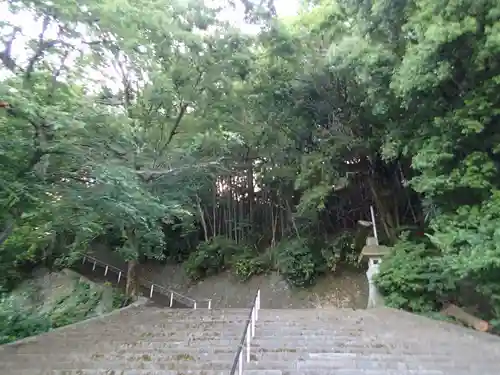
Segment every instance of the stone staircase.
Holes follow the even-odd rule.
[[[500,374],[500,337],[477,332],[445,322],[440,322],[401,311],[385,308],[366,310],[329,309],[275,310],[261,310],[256,328],[256,334],[252,341],[251,364],[245,364],[246,369],[259,371],[266,370],[269,375],[406,375],[412,374],[427,375],[489,375]]]
[[[272,310],[260,310],[255,335],[251,343],[250,363],[246,362],[245,351],[243,369],[245,375],[449,375],[500,375],[500,338],[472,331],[447,323],[434,321],[404,312],[384,308],[368,310],[332,309]],[[20,342],[0,347],[0,375],[229,375],[249,314],[249,309],[208,310],[204,309],[170,309],[149,305],[129,307],[107,316],[70,326]]]
[[[132,306],[102,318],[87,321],[38,336],[34,338],[0,347],[0,374],[5,375],[147,375],[179,375],[184,374],[213,375],[227,373],[233,362],[235,350],[239,343],[248,314],[247,310],[168,309],[151,306]]]

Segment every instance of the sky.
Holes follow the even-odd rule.
[[[23,12],[14,17],[8,10],[8,1],[0,0],[0,23],[3,21],[9,21],[19,25],[21,27],[23,34],[28,34],[25,36],[33,37],[37,36],[40,31],[33,25],[40,26],[33,19],[28,12]],[[237,10],[229,10],[224,12],[223,18],[240,27],[241,31],[252,33],[259,30],[250,25],[244,23],[243,5],[238,1],[236,1],[237,6]],[[299,10],[300,0],[275,0],[275,6],[279,17],[289,17],[297,14]],[[227,0],[205,0],[209,4],[222,4],[227,3]]]
[[[287,17],[292,16],[297,14],[299,9],[299,0],[275,0],[275,5],[277,9],[277,12],[280,17]]]
[[[229,10],[222,12],[224,13],[223,18],[239,26],[239,27],[243,32],[254,33],[258,32],[259,28],[254,25],[245,24],[244,19],[244,7],[240,2],[236,1],[236,10]],[[274,0],[274,4],[279,17],[283,17],[284,18],[296,15],[299,10],[300,0]],[[210,4],[223,4],[227,2],[226,0],[205,0]]]
[[[0,0],[0,22],[7,21],[20,26],[23,36],[18,36],[13,46],[13,56],[17,59],[25,60],[26,56],[25,44],[27,40],[37,37],[40,32],[41,27],[41,23],[34,21],[29,12],[23,12],[15,16],[8,11],[7,1]],[[259,28],[254,25],[249,25],[244,22],[244,6],[238,1],[236,1],[237,7],[236,9],[225,11],[222,17],[223,19],[240,28],[243,32],[252,34],[258,32]],[[275,0],[275,6],[279,17],[289,17],[297,14],[299,9],[300,0]],[[227,2],[227,0],[205,0],[207,4],[215,4],[219,5]],[[5,70],[0,68],[0,79],[4,78],[7,73]],[[48,30],[48,35],[56,32],[55,27],[54,30]],[[0,49],[4,47],[0,45]],[[0,29],[0,35],[2,30]]]

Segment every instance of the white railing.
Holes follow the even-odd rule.
[[[152,298],[154,292],[170,297],[169,306],[173,306],[174,301],[178,301],[184,305],[190,306],[196,309],[200,307],[200,303],[207,308],[211,309],[212,300],[210,299],[196,300],[188,297],[147,280],[140,277],[139,281],[141,285],[149,289],[149,297]],[[119,283],[121,279],[126,277],[126,272],[116,267],[108,264],[100,260],[88,255],[84,255],[82,259],[82,264],[88,261],[89,263],[93,264],[92,271],[96,271],[96,266],[98,265],[104,268],[104,276],[107,276],[109,271],[113,272],[117,274],[117,283]]]
[[[251,351],[251,341],[255,334],[255,328],[260,308],[260,288],[257,292],[252,305],[249,318],[247,319],[243,335],[234,360],[230,375],[236,375],[236,369],[238,369],[238,375],[243,375],[243,351],[246,342],[246,362],[249,363],[251,359],[250,353]]]

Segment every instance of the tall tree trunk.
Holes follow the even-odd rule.
[[[296,224],[291,207],[288,201],[288,199],[285,200],[288,213],[288,216],[296,234],[297,238],[300,238],[300,236],[297,225]]]
[[[234,222],[233,223],[233,231],[234,235],[233,236],[237,244],[239,240],[238,233],[239,222],[238,219],[238,209],[237,211],[238,205],[238,194],[237,189],[233,189],[235,190],[232,190],[233,194],[233,208],[232,206],[233,218]]]
[[[231,178],[229,175],[226,179],[226,188],[227,186],[226,195],[226,203],[227,201],[226,208],[226,232],[225,234],[228,239],[231,239],[232,232],[231,213],[231,192],[232,194],[231,185]]]
[[[247,190],[248,198],[249,220],[248,220],[250,227],[251,228],[254,222],[254,199],[255,199],[253,166],[252,161],[249,161],[249,166],[247,170],[247,186],[248,192]]]
[[[239,237],[240,241],[244,242],[245,240],[245,218],[244,209],[245,211],[244,202],[244,194],[239,196],[238,205],[238,220],[239,226],[238,224]]]
[[[138,295],[139,281],[138,268],[139,262],[136,260],[129,260],[128,263],[127,275],[126,284],[126,296],[135,299]]]
[[[135,299],[137,298],[139,289],[139,249],[135,232],[136,231],[132,229],[127,229],[128,244],[133,251],[136,258],[128,261],[127,273],[126,286],[126,296]]]
[[[377,209],[380,215],[381,222],[385,233],[388,239],[391,243],[395,242],[396,238],[394,221],[391,215],[391,213],[387,208],[384,201],[381,196],[378,190],[376,183],[373,178],[369,177],[368,181],[375,203]]]
[[[196,197],[197,205],[200,217],[200,220],[203,228],[205,241],[207,241],[209,240],[207,224],[206,224],[204,212],[201,205],[201,201],[198,195],[196,195]]]
[[[283,202],[282,202],[281,198],[278,198],[279,210],[280,216],[280,220],[281,236],[280,240],[285,238],[285,234],[287,229],[285,217],[285,213],[284,209],[282,205]]]
[[[216,178],[214,184],[213,188],[212,215],[214,225],[213,226],[213,230],[212,237],[216,237],[218,233],[218,223],[217,206],[218,186],[218,178]]]

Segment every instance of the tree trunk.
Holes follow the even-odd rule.
[[[135,300],[138,295],[139,287],[139,259],[139,249],[134,229],[126,231],[129,243],[128,245],[130,246],[136,258],[128,261],[127,277],[126,284],[126,296]]]
[[[137,260],[130,260],[128,263],[127,277],[126,284],[126,296],[135,299],[138,295],[139,278],[138,271],[138,266],[139,264]]]
[[[216,177],[214,182],[213,189],[212,214],[213,228],[212,237],[216,237],[218,234],[218,229],[217,231],[219,221],[219,217],[217,207],[218,186],[218,178]]]
[[[203,228],[205,241],[209,241],[208,232],[207,224],[206,224],[204,212],[201,206],[201,201],[198,195],[196,195],[197,205],[199,211],[200,219],[201,223]]]
[[[276,246],[276,228],[277,218],[278,216],[274,214],[274,209],[272,205],[270,205],[270,210],[271,208],[270,214],[271,212],[272,231],[272,235],[270,247],[274,247]]]
[[[254,221],[254,200],[255,198],[254,177],[252,161],[249,162],[249,167],[247,171],[247,177],[248,199],[248,207],[249,211],[248,215],[249,219],[248,222],[250,229],[253,225]]]
[[[294,230],[296,234],[297,238],[300,238],[300,235],[295,221],[291,207],[288,201],[288,199],[285,200],[289,218],[292,224]]]
[[[380,214],[381,222],[387,237],[391,243],[394,243],[396,239],[393,217],[392,219],[391,214],[388,210],[381,197],[377,188],[375,181],[370,177],[368,181],[377,210]]]

